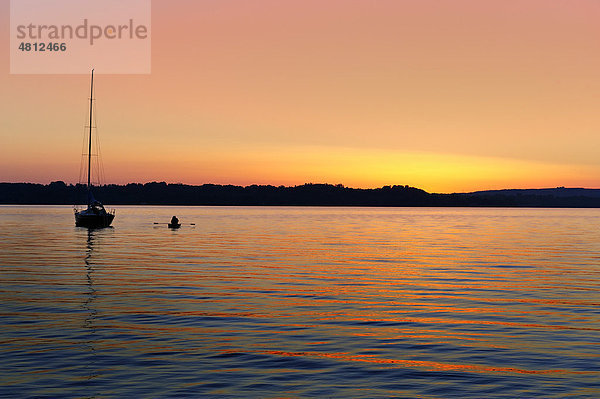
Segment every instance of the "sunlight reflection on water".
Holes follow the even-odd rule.
[[[0,211],[0,296],[2,324],[0,331],[0,396],[121,397],[125,396],[324,397],[529,397],[600,397],[600,294],[600,210],[536,209],[197,207],[119,207],[113,228],[93,231],[74,227],[69,207],[1,206]],[[177,231],[152,223],[167,221],[175,213],[185,225]]]

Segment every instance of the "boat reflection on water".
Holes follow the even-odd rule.
[[[98,311],[95,305],[97,297],[97,291],[94,282],[95,265],[93,259],[94,248],[97,231],[93,229],[87,229],[87,235],[85,255],[84,259],[86,278],[86,286],[87,290],[84,296],[84,300],[81,307],[84,311],[84,318],[82,326],[82,346],[88,354],[87,359],[84,366],[87,370],[84,374],[87,381],[92,381],[98,377],[97,354],[96,348],[98,340],[95,321],[96,321]],[[88,397],[97,397],[94,395],[88,395]]]

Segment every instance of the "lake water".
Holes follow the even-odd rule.
[[[600,397],[600,209],[298,208],[274,207],[118,207],[114,227],[95,231],[75,227],[71,208],[59,206],[0,206],[0,397],[210,397],[239,398],[256,397],[375,398]],[[167,222],[176,214],[184,225],[177,231],[152,222]]]

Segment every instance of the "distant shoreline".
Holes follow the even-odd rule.
[[[94,188],[94,195],[105,204],[116,205],[209,205],[232,206],[322,206],[409,207],[537,207],[600,208],[600,189],[568,188],[534,189],[514,189],[445,194],[429,193],[420,189],[403,185],[386,186],[373,189],[348,188],[342,185],[320,184],[307,184],[289,187],[284,186],[256,185],[244,186],[206,184],[197,186],[180,184],[172,184],[152,182],[143,184],[135,183],[124,185],[105,185]],[[68,185],[61,181],[48,184],[24,183],[0,183],[0,204],[29,205],[71,205],[85,202],[86,190],[84,184]]]

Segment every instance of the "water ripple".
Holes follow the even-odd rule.
[[[121,207],[113,229],[90,231],[74,227],[70,208],[0,206],[0,380],[0,397],[261,397],[465,398],[498,397],[600,397],[600,262],[599,210],[539,209],[482,209]],[[174,231],[152,225],[153,220],[168,220],[173,214],[197,226]]]

